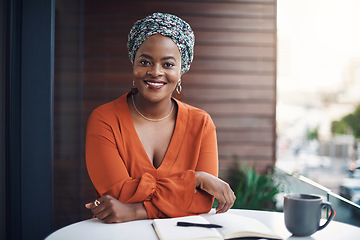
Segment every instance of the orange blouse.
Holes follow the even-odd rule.
[[[116,100],[96,108],[89,117],[86,135],[86,161],[88,172],[94,186],[101,196],[110,195],[125,203],[132,203],[143,202],[149,218],[177,217],[208,212],[211,208],[213,203],[213,197],[202,190],[195,191],[195,171],[203,171],[218,176],[218,158],[215,126],[211,118],[206,112],[176,100],[178,111],[175,127],[171,141],[161,165],[157,168],[152,165],[144,149],[133,124],[127,102],[127,93]]]

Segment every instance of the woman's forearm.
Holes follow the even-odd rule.
[[[195,171],[195,187],[198,188],[199,186],[199,189],[202,182],[202,172],[197,171],[196,173]]]
[[[216,209],[218,213],[225,212],[230,208],[231,208],[236,198],[228,183],[227,183],[220,179],[208,173],[204,172],[195,172],[195,177],[196,187],[201,189],[213,196],[218,200],[219,204]]]
[[[143,203],[134,203],[132,204],[134,208],[134,216],[136,220],[147,219],[148,219],[148,215]]]

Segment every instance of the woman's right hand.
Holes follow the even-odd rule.
[[[213,196],[217,199],[219,203],[217,207],[216,208],[216,213],[223,213],[229,210],[233,205],[236,198],[234,193],[230,187],[229,184],[218,178],[208,173],[204,172],[197,172],[195,173],[196,181],[196,187],[197,187],[208,193]]]
[[[133,203],[129,204],[123,203],[115,198],[109,195],[105,195],[94,202],[86,203],[85,207],[91,210],[94,215],[99,219],[106,223],[117,223],[130,221],[144,219],[148,218],[147,213],[143,204],[144,203]]]

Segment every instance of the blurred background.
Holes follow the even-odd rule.
[[[360,111],[360,34],[356,29],[357,24],[360,20],[360,1],[354,0],[309,1],[295,0],[277,0],[277,35],[278,39],[277,58],[277,157],[276,166],[289,172],[296,172],[305,176],[341,195],[358,203],[360,198],[360,183],[356,169],[359,165]]]

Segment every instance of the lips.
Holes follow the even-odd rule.
[[[145,83],[149,88],[154,89],[159,89],[166,85],[166,83],[161,81],[150,81],[144,80]]]

